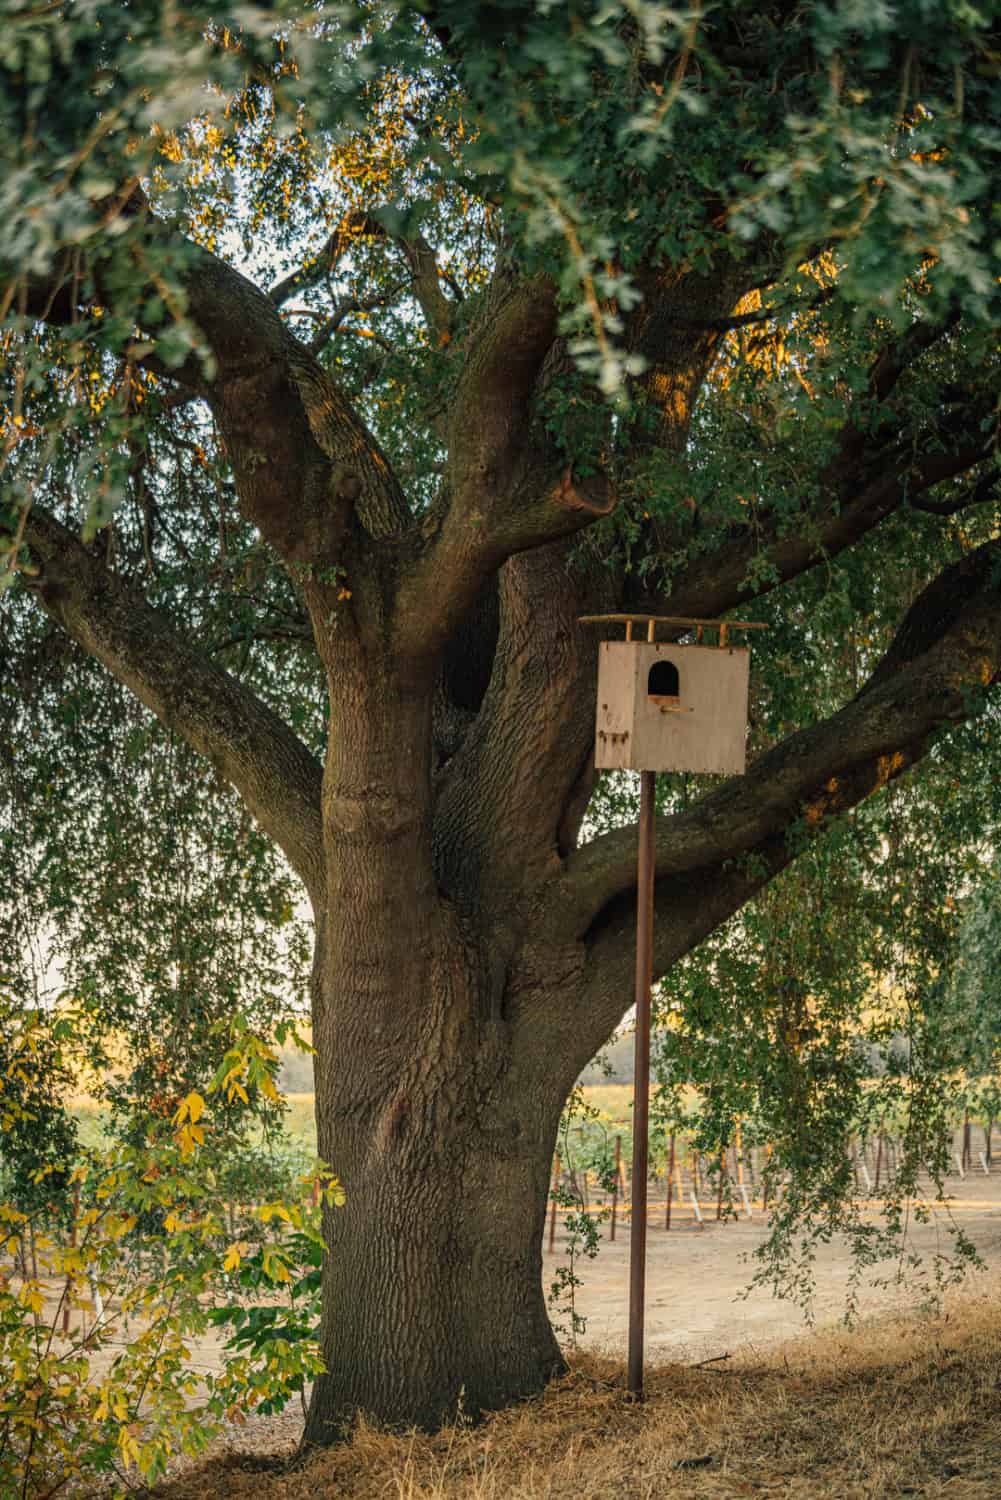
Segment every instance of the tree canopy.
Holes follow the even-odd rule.
[[[988,872],[997,825],[997,684],[1001,677],[1001,550],[997,461],[1001,52],[994,4],[725,4],[679,10],[645,0],[573,4],[94,5],[7,8],[0,46],[0,309],[3,347],[2,612],[5,970],[31,1000],[30,944],[50,949],[139,1037],[151,1068],[175,1035],[179,1087],[204,1030],[240,996],[274,1009],[301,984],[300,887],[314,913],[312,994],[320,1151],[344,1177],[346,1207],[328,1218],[324,1352],[308,1433],[324,1441],[363,1407],[388,1420],[435,1422],[461,1399],[474,1411],[535,1389],[560,1362],[535,1283],[551,1147],[563,1098],[629,1004],[636,837],[621,779],[593,779],[595,632],[578,617],[614,609],[714,619],[739,608],[770,626],[756,642],[748,774],[704,787],[665,777],[657,830],[656,967],[700,1031],[740,1044],[775,1091],[822,1115],[838,1086],[830,1067],[879,955],[912,964],[915,1004],[948,954],[964,893]],[[808,857],[770,896],[789,949],[766,954],[793,1010],[813,994],[827,1062],[794,1068],[750,999],[770,908],[719,929],[806,851]],[[412,1345],[404,1374],[393,1341],[404,1326]],[[415,1183],[431,1197],[417,1229]]]

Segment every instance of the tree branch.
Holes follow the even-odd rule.
[[[928,350],[956,327],[960,316],[958,309],[953,307],[941,321],[924,320],[913,323],[900,337],[888,344],[873,363],[869,376],[869,392],[879,401],[883,401],[892,391],[904,373]]]
[[[643,361],[645,368],[635,383],[645,396],[647,411],[631,426],[623,466],[627,474],[656,447],[680,454],[687,438],[695,404],[707,374],[722,347],[724,336],[744,295],[769,276],[748,262],[725,262],[711,274],[698,274],[670,268],[648,269],[636,279],[643,298],[628,319],[628,349]]]
[[[319,325],[318,330],[309,343],[308,348],[314,356],[319,355],[328,342],[339,330],[345,319],[352,314],[367,312],[392,304],[405,288],[405,283],[401,282],[391,287],[384,293],[373,295],[367,298],[347,296],[338,301],[331,313],[326,315],[316,310],[303,307],[286,309],[287,315],[307,316]],[[386,341],[380,341],[391,352],[393,347]]]
[[[175,270],[187,301],[186,314],[197,326],[211,352],[214,369],[206,372],[192,356],[179,368],[160,367],[163,374],[203,395],[212,407],[225,439],[243,510],[285,560],[297,564],[334,563],[351,516],[357,514],[366,528],[379,536],[401,530],[409,523],[409,508],[384,454],[341,390],[285,324],[274,301],[233,267],[207,250],[176,235],[153,215],[140,188],[135,186],[124,211],[132,223],[130,252],[151,286],[160,290],[165,326],[176,316],[156,264],[165,250],[178,259]],[[28,282],[29,309],[35,317],[59,323],[71,322],[78,312],[79,278],[70,260],[63,260],[45,285]],[[105,306],[116,309],[121,301],[114,286],[103,286],[99,273],[95,289]],[[155,338],[162,328],[150,326],[142,331]]]
[[[971,506],[983,503],[995,497],[1001,480],[1001,468],[992,467],[977,483],[969,487],[953,500],[945,501],[935,501],[909,495],[908,500],[911,507],[916,510],[942,517],[952,516]]]
[[[870,405],[885,403],[907,371],[956,327],[957,316],[952,312],[941,321],[919,321],[888,343],[871,365],[863,411],[848,410],[837,451],[819,477],[819,492],[828,499],[800,517],[765,512],[752,532],[721,538],[719,546],[700,554],[674,576],[670,596],[651,596],[647,590],[628,589],[623,604],[670,614],[715,616],[765,593],[854,543],[907,500],[912,504],[927,488],[976,466],[986,456],[976,423],[981,411],[970,412],[970,392],[964,392],[968,411],[965,420],[955,414],[919,434],[898,431],[890,442],[886,423],[873,427]],[[676,366],[685,369],[673,311],[679,288],[669,285],[660,295],[657,312],[644,313],[648,327],[646,341],[674,340]],[[678,391],[678,378],[664,378],[664,409],[686,400],[685,390]],[[669,444],[672,424],[665,422],[657,440]],[[916,444],[922,440],[928,456],[921,461],[914,458]],[[677,535],[665,544],[684,545],[690,537]],[[767,561],[769,568],[751,566]],[[749,582],[752,571],[759,582]]]
[[[337,562],[343,534],[354,513],[371,533],[383,536],[406,527],[410,511],[387,458],[340,388],[286,326],[272,300],[236,270],[208,252],[192,247],[192,264],[185,281],[191,316],[208,338],[218,369],[206,392],[224,434],[244,510],[286,560],[301,564]]]
[[[669,318],[669,326],[701,332],[723,332],[736,331],[763,323],[779,321],[784,318],[816,310],[831,300],[835,293],[835,288],[823,288],[806,302],[794,300],[759,310],[736,315],[698,319],[675,315]]]
[[[845,812],[916,764],[928,750],[932,730],[969,713],[971,693],[1001,679],[1001,543],[994,541],[945,571],[920,597],[906,617],[885,661],[853,704],[824,723],[791,738],[753,766],[750,772],[703,800],[692,813],[659,822],[655,896],[654,975],[664,973],[794,860],[806,838],[819,836],[830,817]],[[598,842],[619,866],[619,889],[599,910],[584,937],[585,960],[579,979],[580,1000],[574,1016],[575,1057],[568,1061],[579,1071],[620,1021],[627,1007],[635,955],[635,832],[633,828],[627,852],[618,833]],[[551,910],[534,930],[533,942],[568,963],[569,933],[547,923]],[[840,735],[861,729],[868,753],[862,757],[860,741],[846,746]],[[755,820],[747,801],[755,794],[765,802],[764,816]],[[586,908],[577,910],[578,927],[588,918]],[[823,737],[828,753],[817,755]]]
[[[593,597],[581,570],[570,567],[566,543],[535,549],[511,558],[499,573],[499,632],[486,691],[463,742],[441,778],[435,816],[436,868],[444,889],[477,892],[477,903],[501,928],[509,921],[512,903],[526,887],[545,885],[551,877],[563,822],[586,759],[590,760],[594,731],[592,686],[596,670],[597,642],[576,623],[585,598]]]
[[[430,329],[442,340],[450,335],[455,305],[442,291],[438,270],[436,252],[423,235],[419,234],[409,239],[399,238],[397,242],[403,250],[412,274],[414,294]]]
[[[409,237],[390,234],[379,216],[379,211],[354,210],[347,215],[333,232],[315,257],[274,285],[267,296],[278,307],[291,296],[329,277],[353,244],[364,238],[388,240],[401,250],[407,262],[414,294],[429,326],[438,337],[449,334],[455,304],[441,291],[435,250],[421,233]]]
[[[980,444],[948,453],[935,453],[916,463],[908,453],[896,452],[884,458],[876,472],[867,472],[866,453],[856,451],[850,460],[846,453],[829,467],[825,483],[832,500],[821,510],[804,514],[800,525],[791,525],[789,516],[766,517],[755,533],[737,537],[719,549],[699,556],[679,574],[668,596],[628,595],[626,603],[637,607],[655,602],[657,613],[717,617],[747,601],[761,597],[825,559],[833,558],[862,538],[906,502],[911,504],[931,486],[965,474],[984,460],[984,447]],[[854,431],[846,437],[846,449],[854,444]],[[767,562],[769,567],[752,570],[754,562]]]
[[[521,282],[502,272],[486,305],[477,333],[469,341],[465,364],[451,409],[445,505],[428,519],[420,550],[401,585],[396,621],[401,650],[416,656],[440,651],[474,603],[487,577],[509,557],[574,534],[614,508],[615,494],[602,474],[579,480],[531,421],[531,403],[541,371],[556,337],[556,294],[552,283],[542,274]]]
[[[263,829],[276,840],[309,891],[316,910],[323,909],[324,875],[320,813],[321,767],[286,724],[249,691],[180,637],[164,616],[104,566],[72,532],[34,507],[27,518],[25,539],[41,572],[31,587],[44,611],[90,654],[99,660],[168,726],[209,759],[238,792]]]
[[[346,215],[332,232],[316,255],[273,285],[266,294],[275,307],[281,307],[291,296],[316,284],[332,274],[343,257],[357,241],[368,236],[382,237],[386,233],[383,225],[370,214],[362,210],[353,210]]]
[[[216,655],[227,650],[263,641],[274,641],[307,645],[315,652],[315,637],[307,619],[282,623],[265,623],[246,630],[232,631],[225,637],[210,644],[207,649],[209,655]]]

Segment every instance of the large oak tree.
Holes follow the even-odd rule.
[[[882,655],[868,640],[798,729],[762,714],[748,771],[658,820],[655,965],[662,974],[764,886],[824,824],[916,765],[937,731],[975,711],[1001,671],[1001,545],[997,538],[997,249],[992,240],[1000,91],[992,14],[967,7],[904,3],[896,14],[739,2],[680,16],[654,5],[345,7],[276,11],[67,5],[12,13],[4,49],[5,544],[12,610],[40,611],[230,782],[304,884],[316,923],[312,989],[318,1146],[343,1179],[348,1202],[328,1217],[323,1376],[315,1388],[306,1436],[325,1442],[360,1409],[406,1424],[497,1406],[539,1388],[562,1363],[541,1292],[541,1242],[553,1142],[566,1093],[628,1007],[634,926],[634,829],[580,839],[591,789],[597,634],[579,616],[614,609],[713,618],[739,608],[782,619],[783,601],[811,571],[909,556],[900,577],[870,581],[900,626]],[[288,650],[314,667],[326,698],[323,732],[292,727]],[[206,514],[220,541],[211,564],[198,549]]]

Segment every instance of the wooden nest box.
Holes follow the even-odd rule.
[[[599,649],[595,764],[598,768],[738,774],[745,770],[748,712],[749,650],[729,644],[728,633],[731,628],[755,628],[744,622],[697,621],[662,617],[613,615],[584,617],[586,623],[625,622],[626,640],[601,642]],[[695,630],[698,642],[707,628],[718,632],[719,645],[679,645],[654,639],[658,623]],[[634,624],[645,625],[646,640],[632,639]]]

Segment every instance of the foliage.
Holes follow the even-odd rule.
[[[1001,976],[997,960],[1001,947],[1001,883],[996,866],[985,870],[983,883],[970,894],[964,903],[953,964],[944,972],[937,987],[932,1014],[942,1033],[942,1044],[956,1065],[976,1078],[1001,1072]]]
[[[177,1098],[208,1083],[213,1027],[236,1012],[267,1029],[301,1011],[308,938],[297,911],[298,889],[268,844],[210,769],[109,680],[30,617],[8,613],[1,626],[8,668],[0,677],[0,732],[7,792],[0,813],[0,881],[4,894],[5,922],[0,936],[0,965],[28,1008],[59,1006],[74,1015],[96,1086],[106,1091],[124,1128],[132,1112],[169,1114]],[[122,1067],[122,1039],[128,1038],[129,1068]]]
[[[238,1158],[254,1132],[275,1135],[274,1058],[250,1044],[304,1011],[309,937],[298,876],[311,890],[320,949],[313,987],[326,1017],[353,1008],[369,1107],[403,1136],[436,1113],[380,1092],[431,1073],[407,1047],[468,1048],[451,1066],[458,1134],[502,1074],[544,967],[589,991],[552,1037],[554,1067],[613,1027],[631,876],[586,879],[619,856],[599,837],[635,813],[629,779],[605,777],[590,803],[594,856],[574,861],[594,659],[574,619],[591,607],[663,607],[684,618],[748,608],[768,627],[755,647],[751,748],[758,780],[722,788],[663,777],[659,810],[690,842],[657,889],[666,910],[662,1129],[685,1118],[684,1086],[702,1090],[698,1138],[715,1155],[740,1120],[774,1146],[771,1173],[786,1186],[764,1274],[797,1290],[817,1239],[847,1231],[865,1259],[883,1253],[919,1166],[939,1170],[956,1060],[944,1011],[980,1010],[980,962],[995,929],[959,914],[997,855],[998,320],[1001,255],[996,206],[1001,109],[995,6],[966,1],[671,8],[655,0],[294,4],[112,7],[69,1],[6,13],[0,48],[0,406],[0,771],[0,965],[19,1027],[73,1027],[73,1070],[113,1109],[115,1150],[127,1156],[174,1121],[182,1153],[197,1154],[213,1044],[234,1013],[249,1018],[214,1109],[217,1142]],[[369,1026],[373,972],[351,967],[359,932],[408,944],[387,886],[410,824],[419,829],[405,891],[429,902],[410,946],[434,977],[460,972],[469,992],[431,1042],[424,1022]],[[11,1125],[12,1180],[26,1203],[34,1160],[70,1172],[74,1149],[59,1092],[6,1043],[3,1064],[28,1076],[33,1109]],[[895,1115],[908,1148],[878,1232],[849,1207],[848,1143]],[[866,1044],[886,1051],[905,1033],[909,1064],[868,1084]],[[800,786],[803,738],[826,724],[828,767]],[[336,769],[358,727],[350,817]],[[144,1231],[167,1233],[170,1204],[138,1201]],[[236,1333],[257,1351],[268,1341],[263,1312]],[[771,822],[733,812],[753,787]],[[414,724],[372,726],[390,703]],[[477,1027],[498,1023],[495,1058]],[[404,796],[389,774],[415,767]]]
[[[311,1327],[287,1328],[273,1321],[268,1339],[234,1342],[219,1372],[203,1375],[192,1366],[191,1344],[218,1321],[268,1321],[262,1307],[247,1313],[238,1304],[249,1285],[274,1303],[314,1275],[322,1247],[317,1209],[302,1201],[304,1190],[331,1207],[344,1200],[336,1179],[320,1166],[290,1185],[291,1197],[266,1200],[249,1210],[253,1226],[246,1238],[234,1239],[225,1197],[232,1140],[230,1108],[261,1069],[262,1043],[243,1026],[217,1069],[208,1100],[192,1090],[167,1117],[147,1117],[144,1138],[62,1158],[59,1169],[35,1156],[10,1155],[19,1123],[32,1124],[34,1103],[24,1087],[25,1068],[49,1053],[65,1066],[76,1039],[70,1027],[36,1016],[13,1044],[14,1059],[0,1078],[4,1115],[3,1158],[14,1163],[9,1196],[0,1207],[4,1241],[0,1250],[0,1488],[29,1500],[105,1476],[116,1494],[130,1487],[131,1473],[150,1484],[161,1478],[171,1453],[199,1454],[225,1424],[254,1409],[276,1410],[322,1367]],[[18,1187],[33,1160],[29,1194]]]
[[[299,1232],[288,1235],[284,1246],[296,1267],[296,1274],[288,1279],[281,1273],[270,1247],[263,1246],[243,1256],[236,1273],[237,1284],[245,1292],[263,1293],[270,1300],[249,1305],[230,1303],[212,1308],[209,1314],[210,1325],[231,1329],[225,1348],[250,1360],[263,1360],[266,1364],[276,1357],[286,1365],[280,1385],[269,1387],[256,1401],[256,1410],[267,1416],[284,1408],[293,1393],[302,1394],[308,1375],[316,1368],[308,1356],[315,1348],[321,1310],[322,1244],[313,1232]],[[285,1293],[286,1300],[277,1305],[272,1298],[276,1287]],[[288,1357],[292,1348],[305,1354],[296,1361]],[[289,1261],[282,1261],[281,1272],[288,1269]]]
[[[255,271],[315,261],[338,225],[358,225],[334,312],[320,277],[305,276],[290,324],[317,340],[397,463],[430,499],[429,473],[442,451],[427,419],[455,384],[447,353],[416,322],[397,239],[420,233],[437,246],[459,320],[467,322],[496,260],[500,223],[506,252],[555,275],[579,372],[616,401],[636,402],[645,357],[622,340],[623,319],[644,295],[635,271],[651,258],[706,274],[740,242],[772,259],[773,281],[793,278],[789,293],[756,304],[780,321],[790,386],[817,322],[808,315],[820,285],[826,327],[845,348],[866,346],[866,318],[899,323],[957,307],[988,324],[999,293],[990,183],[1001,137],[989,11],[952,0],[944,9],[913,1],[896,9],[805,5],[792,18],[732,1],[707,17],[646,0],[577,6],[572,21],[551,5],[487,6],[370,7],[240,6],[225,21],[204,5],[109,17],[84,4],[10,14],[0,61],[5,77],[1,172],[5,268],[38,275],[69,255],[82,303],[70,326],[38,337],[20,305],[15,274],[3,307],[10,370],[6,443],[22,477],[4,494],[14,532],[23,494],[54,483],[78,493],[91,526],[105,522],[138,487],[162,483],[148,455],[164,445],[162,394],[143,361],[154,345],[167,370],[212,357],[188,310],[185,242],[148,236],[129,206],[134,185],[195,244],[237,251]],[[204,421],[187,413],[188,474],[225,472]],[[555,387],[556,424],[581,440],[585,425],[575,418]],[[811,428],[823,429],[828,393],[810,378]],[[819,245],[831,245],[816,279],[795,273]],[[791,437],[807,406],[795,389],[781,435]],[[846,360],[829,361],[827,385],[849,380]]]
[[[568,1101],[561,1118],[557,1149],[563,1172],[551,1189],[550,1198],[555,1210],[561,1211],[566,1236],[564,1262],[555,1268],[549,1287],[548,1304],[554,1317],[553,1330],[564,1335],[570,1346],[576,1348],[578,1336],[586,1332],[586,1321],[576,1308],[576,1289],[582,1282],[577,1268],[581,1257],[594,1260],[600,1248],[600,1226],[610,1215],[607,1207],[594,1212],[589,1206],[586,1186],[589,1173],[594,1175],[597,1186],[609,1193],[615,1181],[616,1167],[609,1136],[598,1109],[586,1099],[581,1088],[577,1087]]]
[[[926,1171],[941,1195],[956,1119],[978,1088],[965,1082],[983,1071],[995,1038],[995,860],[1001,837],[998,708],[988,706],[974,722],[939,735],[934,751],[911,776],[838,821],[825,819],[823,841],[811,839],[811,808],[787,835],[799,851],[796,864],[665,976],[659,988],[658,1093],[651,1116],[658,1135],[689,1132],[711,1161],[732,1144],[739,1119],[746,1144],[770,1144],[770,1189],[783,1188],[772,1237],[760,1250],[757,1276],[809,1303],[811,1247],[834,1233],[846,1234],[858,1250],[860,1272],[899,1255],[903,1202]],[[914,575],[943,543],[938,529],[892,524],[857,550],[783,590],[781,605],[764,603],[769,629],[754,640],[752,695],[752,755],[858,689],[885,646]],[[883,1223],[872,1224],[853,1203],[852,1140],[872,1138],[888,1119],[905,1139],[905,1158],[886,1193]],[[596,832],[636,816],[634,779],[611,774],[599,784],[589,812]],[[660,776],[658,811],[684,810],[695,800],[695,777]],[[953,1225],[954,1271],[970,1261],[970,1246]],[[885,1068],[894,1047],[903,1047],[904,1067]],[[930,1275],[947,1274],[951,1256],[944,1255]],[[966,768],[971,750],[979,763],[974,776]],[[997,522],[984,517],[984,535]]]
[[[983,896],[973,902],[973,918],[960,919],[970,881],[982,879],[999,833],[996,782],[987,781],[959,800],[955,766],[960,746],[943,742],[939,754],[912,784],[862,808],[802,853],[795,866],[665,979],[659,991],[660,1034],[657,1056],[661,1114],[694,1130],[697,1146],[711,1157],[733,1142],[737,1120],[747,1143],[769,1145],[765,1187],[774,1203],[770,1237],[758,1251],[757,1279],[810,1305],[814,1248],[835,1234],[846,1235],[855,1249],[858,1278],[883,1261],[899,1259],[908,1201],[918,1218],[927,1212],[927,1192],[943,1201],[955,1123],[961,1112],[972,1051],[956,1051],[957,1034],[969,1041],[972,1017],[989,1026],[991,977],[983,970],[952,1030],[943,1027],[939,998],[955,954],[980,952],[976,942],[986,915]],[[892,1181],[884,1180],[882,1222],[871,1222],[854,1197],[853,1155],[857,1145],[889,1129],[901,1136],[903,1153]],[[919,1270],[936,1285],[961,1273],[976,1253],[957,1224],[951,1223],[952,1246]],[[680,1090],[691,1084],[703,1095],[694,1114],[683,1111]]]
[[[64,1093],[71,1079],[62,1060],[60,1026],[50,1027],[39,1012],[13,1013],[6,1003],[0,1011],[5,1022],[0,1038],[0,1078],[7,1080],[0,1092],[0,1195],[30,1213],[48,1200],[53,1191],[63,1194],[76,1152],[76,1129],[65,1110]]]

